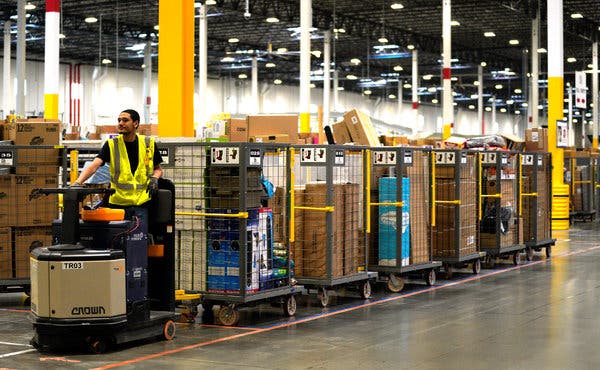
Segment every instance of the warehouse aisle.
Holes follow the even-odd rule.
[[[480,276],[465,273],[450,281],[441,280],[436,287],[426,288],[422,285],[414,285],[402,294],[394,295],[379,290],[372,301],[362,301],[357,298],[340,298],[330,308],[320,309],[314,297],[301,297],[296,318],[288,321],[281,318],[279,310],[268,306],[242,312],[242,327],[230,328],[199,324],[180,324],[175,341],[150,343],[102,355],[41,354],[26,345],[32,332],[25,308],[18,305],[17,295],[0,295],[0,364],[7,368],[67,367],[74,368],[108,368],[115,365],[140,368],[264,368],[389,369],[572,368],[595,368],[600,361],[600,354],[596,351],[598,319],[597,308],[600,302],[600,227],[598,223],[578,223],[572,230],[555,235],[558,239],[550,261],[538,253],[532,263],[514,267],[508,263],[494,270],[483,269]]]

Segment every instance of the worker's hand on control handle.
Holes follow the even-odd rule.
[[[84,187],[81,183],[77,182],[74,182],[69,185],[69,188],[80,188]]]
[[[151,177],[147,189],[147,191],[151,197],[153,197],[157,194],[159,189],[158,184],[158,178],[156,177]]]

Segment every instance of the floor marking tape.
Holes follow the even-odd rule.
[[[0,345],[4,345],[17,346],[22,346],[31,347],[31,345],[29,344],[16,343],[8,342],[1,342],[0,340]]]
[[[5,358],[22,354],[30,352],[37,351],[37,349],[33,348],[32,349],[28,349],[20,351],[0,355],[0,358]]]

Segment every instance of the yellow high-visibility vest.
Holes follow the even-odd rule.
[[[115,189],[115,193],[110,196],[109,201],[112,204],[124,206],[138,206],[152,199],[146,190],[151,176],[153,172],[154,143],[154,139],[148,136],[138,135],[138,165],[134,172],[131,168],[123,136],[120,135],[108,141],[111,159],[110,170],[110,176],[111,188]]]

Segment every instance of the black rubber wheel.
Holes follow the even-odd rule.
[[[404,279],[400,276],[398,276],[394,274],[390,274],[387,281],[387,288],[390,292],[395,293],[397,293],[403,290],[404,286]]]
[[[528,261],[532,261],[534,253],[534,252],[533,248],[529,247],[527,247],[526,250],[526,260]]]
[[[479,259],[477,259],[472,262],[472,270],[474,274],[479,274],[481,270],[481,260]]]
[[[552,246],[547,246],[546,249],[546,257],[549,258],[551,257],[552,253]]]
[[[370,299],[372,295],[372,289],[370,281],[367,280],[360,285],[359,284],[359,289],[360,295],[362,299]]]
[[[326,307],[329,305],[330,301],[330,295],[327,290],[326,288],[320,288],[317,295],[319,299],[322,306],[322,307]]]
[[[514,265],[519,265],[520,261],[520,252],[516,251],[518,252],[513,253],[512,260]]]
[[[283,309],[284,315],[290,317],[295,315],[297,307],[297,303],[295,298],[294,295],[290,295],[286,297],[286,298],[283,305]]]
[[[436,274],[435,269],[431,269],[424,273],[424,277],[425,281],[428,286],[432,286],[435,285],[436,281]]]
[[[176,327],[175,323],[171,320],[169,320],[164,324],[163,331],[163,338],[168,341],[172,340],[175,337]]]
[[[234,326],[238,323],[240,318],[238,309],[233,305],[224,305],[226,306],[221,306],[217,313],[217,320],[221,325],[228,326]]]
[[[107,348],[107,344],[106,341],[100,338],[90,338],[88,344],[89,351],[95,354],[101,354],[105,352]]]

